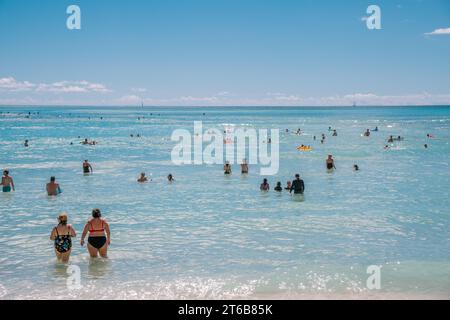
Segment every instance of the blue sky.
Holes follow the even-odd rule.
[[[152,0],[148,1],[66,0],[0,0],[0,104],[129,105],[177,105],[350,105],[354,102],[359,105],[450,104],[450,1],[446,0],[258,0]],[[368,30],[365,20],[367,7],[373,3],[381,8],[382,30]],[[73,3],[81,8],[81,30],[68,30],[66,8]]]

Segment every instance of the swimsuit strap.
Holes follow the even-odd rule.
[[[59,238],[59,234],[57,228],[57,227],[54,228],[56,232],[56,234]]]

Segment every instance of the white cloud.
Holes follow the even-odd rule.
[[[131,104],[136,105],[134,104],[139,104],[143,101],[142,100],[139,96],[135,95],[125,95],[118,99],[118,102],[124,104]]]
[[[105,85],[97,83],[91,83],[85,80],[81,81],[61,81],[48,84],[45,83],[35,84],[28,81],[19,81],[12,77],[6,77],[4,78],[0,78],[0,90],[11,92],[27,91],[40,92],[67,93],[86,93],[91,92],[102,93],[111,92],[111,90],[107,89]]]
[[[4,89],[4,90],[16,92],[19,91],[29,91],[35,88],[37,86],[36,85],[27,81],[18,81],[12,77],[8,77],[4,78],[0,78],[0,89]]]
[[[429,33],[425,33],[425,35],[450,35],[450,28],[439,28],[441,29],[437,29]]]
[[[147,92],[147,89],[145,88],[132,88],[131,90],[132,92],[136,92],[140,93]]]
[[[112,91],[107,89],[105,85],[96,83],[91,83],[87,81],[83,80],[84,81],[64,81],[56,82],[49,84],[42,83],[38,85],[36,91],[39,92],[44,92],[65,93],[86,93],[91,92],[104,93]]]

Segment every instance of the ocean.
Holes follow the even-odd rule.
[[[15,107],[1,106],[0,111],[0,170],[8,169],[16,185],[16,192],[0,194],[0,299],[287,299],[310,298],[379,299],[450,298],[450,145],[450,107],[369,107],[337,108],[249,107],[203,108],[171,107],[152,108],[86,107]],[[204,130],[234,128],[279,129],[279,169],[276,175],[260,176],[260,165],[250,165],[249,176],[241,176],[238,164],[233,164],[233,175],[224,176],[221,164],[177,165],[171,161],[171,153],[176,143],[170,139],[174,129],[185,129],[193,132],[194,121],[202,121]],[[93,208],[99,208],[111,227],[112,236],[108,259],[91,259],[79,242],[82,230]],[[49,235],[61,211],[66,211],[77,234],[68,266],[57,262]],[[285,191],[262,193],[259,186],[263,178],[267,178],[272,190],[278,180],[284,186],[296,173],[300,174],[307,188],[301,200]],[[45,185],[51,176],[55,176],[64,192],[53,199],[45,194]],[[69,265],[79,267],[79,288],[67,287]],[[368,285],[371,267],[378,268],[378,288]],[[335,158],[336,170],[330,174],[325,167],[325,159],[329,153]],[[94,174],[83,176],[81,165],[86,158],[93,165]],[[135,182],[142,171],[153,180],[143,185]],[[405,137],[384,150],[389,135]],[[85,137],[99,142],[94,147],[79,143]],[[311,145],[313,151],[303,152],[296,150],[300,144]],[[376,127],[380,128],[369,137],[361,137],[362,132]],[[165,177],[172,173],[177,181],[170,184]],[[327,130],[330,126],[339,132],[336,138]],[[321,133],[326,135],[325,143],[320,143]],[[301,127],[302,135],[292,134]],[[29,148],[22,146],[28,138]],[[360,171],[352,170],[355,163]]]

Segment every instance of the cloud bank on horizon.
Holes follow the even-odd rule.
[[[105,10],[103,1],[78,0],[82,19],[81,30],[69,30],[66,25],[68,1],[43,0],[38,3],[21,0],[2,0],[0,4],[0,42],[5,50],[0,50],[0,105],[43,105],[204,106],[308,106],[391,105],[450,105],[450,2],[443,0],[429,2],[404,0],[393,1],[385,0],[375,1],[381,11],[382,29],[370,31],[366,25],[370,19],[366,1],[352,0],[343,2],[274,0],[260,1],[218,0],[134,2],[116,1]]]

